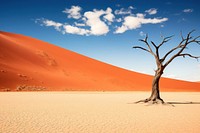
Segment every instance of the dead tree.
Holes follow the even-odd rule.
[[[189,45],[193,43],[198,44],[200,45],[200,40],[198,40],[200,37],[200,36],[194,37],[190,35],[195,31],[193,30],[190,32],[189,32],[185,38],[183,36],[181,32],[181,37],[182,39],[178,45],[170,50],[162,57],[160,57],[159,50],[159,48],[169,41],[174,36],[164,37],[163,36],[162,41],[161,43],[157,45],[152,41],[151,40],[151,45],[148,41],[148,35],[146,35],[145,39],[140,39],[139,41],[143,42],[146,46],[146,47],[139,46],[135,46],[132,48],[144,50],[149,53],[154,57],[156,62],[157,68],[155,71],[155,75],[152,82],[152,89],[150,97],[146,99],[135,102],[137,103],[141,103],[139,102],[146,103],[151,103],[155,104],[156,103],[160,103],[164,104],[165,102],[161,99],[160,94],[159,82],[162,75],[165,69],[175,58],[179,57],[183,57],[185,58],[187,56],[191,58],[197,59],[197,61],[200,56],[195,56],[188,53],[185,53],[184,51]]]

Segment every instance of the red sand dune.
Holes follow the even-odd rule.
[[[83,90],[92,91],[151,91],[151,82],[153,77],[148,75],[138,73],[130,71],[107,64],[87,57],[51,44],[29,37],[17,34],[10,33],[6,32],[0,32],[0,90],[2,91],[9,90],[13,91],[20,90],[49,90],[53,91],[70,90],[85,91]],[[200,83],[182,81],[164,78],[161,78],[161,91],[200,91]]]

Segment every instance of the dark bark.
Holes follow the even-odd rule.
[[[145,102],[143,103],[152,102],[153,104],[158,103],[162,103],[163,105],[164,101],[161,99],[160,95],[160,92],[159,83],[164,70],[164,68],[162,67],[160,67],[156,70],[155,75],[152,82],[152,89],[150,97],[144,100],[137,101],[136,103]]]
[[[155,73],[154,80],[153,78],[152,84],[152,88],[151,95],[148,99],[150,100],[148,101],[161,101],[163,104],[163,101],[160,97],[160,90],[159,85],[160,79],[163,73],[163,68],[158,68]]]

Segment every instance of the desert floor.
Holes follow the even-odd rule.
[[[183,104],[184,103],[189,101],[196,102],[200,102],[200,93],[190,92],[191,93],[183,92],[179,93],[173,92],[167,92],[161,93],[162,98],[167,102],[180,102],[181,104],[173,104],[176,106],[166,105],[157,105],[131,104],[135,101],[149,97],[149,92],[0,92],[0,133],[61,133],[59,132],[68,133],[134,133],[140,132],[149,133],[168,133],[172,132],[181,133],[199,133],[200,129],[200,104]]]

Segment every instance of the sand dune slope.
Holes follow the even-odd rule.
[[[52,90],[56,91],[61,90],[73,90],[108,91],[116,91],[123,90],[121,91],[137,90],[141,91],[150,89],[152,77],[151,76],[134,72],[123,69],[98,61],[79,54],[59,47],[36,39],[22,35],[5,32],[0,32],[0,90],[10,90],[14,91],[18,90]],[[200,91],[200,83],[187,82],[170,79],[163,78],[161,82],[162,91]]]

